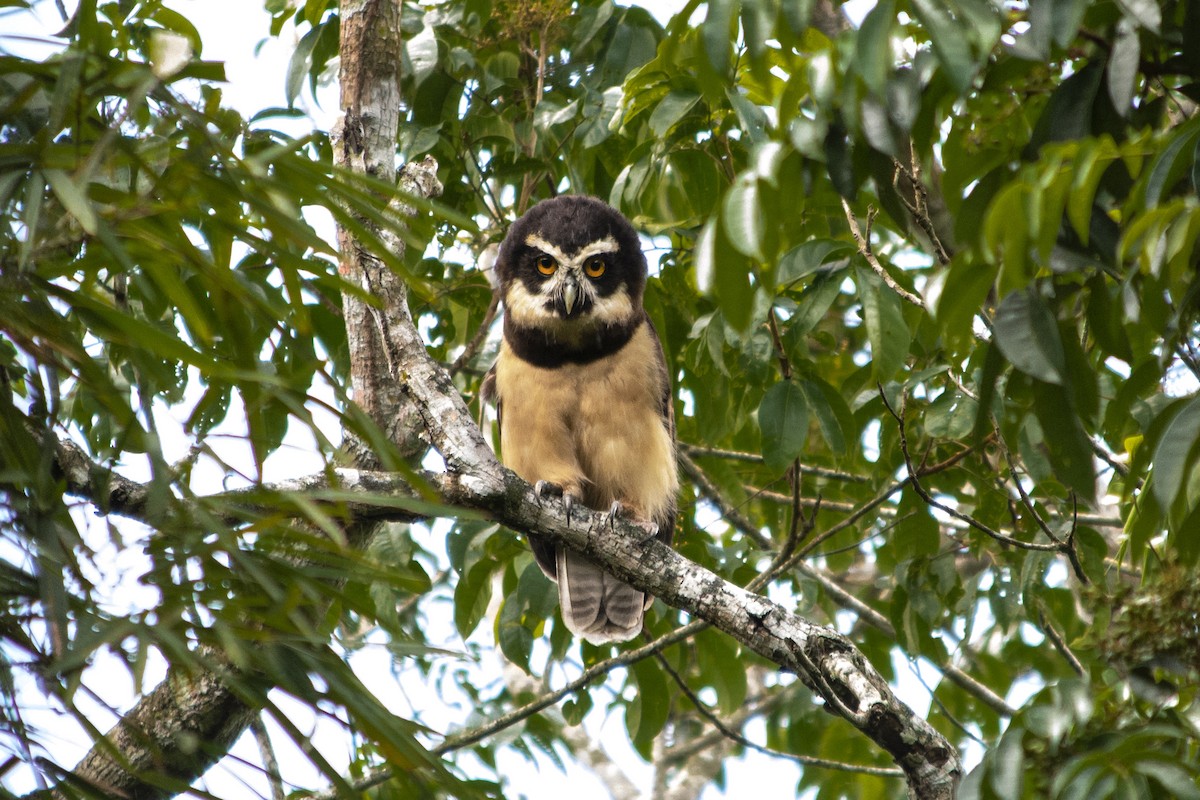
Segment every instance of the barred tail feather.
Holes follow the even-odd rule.
[[[557,576],[562,617],[570,630],[593,644],[628,641],[636,637],[642,629],[644,610],[648,604],[645,593],[612,577],[582,556],[561,548],[556,553]]]

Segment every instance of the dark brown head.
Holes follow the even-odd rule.
[[[534,206],[512,225],[500,249],[496,266],[507,314],[518,324],[537,327],[575,323],[589,328],[601,324],[623,323],[640,314],[647,268],[638,237],[630,223],[618,212],[594,197],[568,195],[546,200]]]

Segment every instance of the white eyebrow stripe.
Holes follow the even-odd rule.
[[[525,239],[525,244],[531,247],[538,249],[554,258],[560,265],[566,263],[568,259],[563,251],[537,234],[531,234]]]
[[[536,233],[526,237],[525,244],[529,246],[540,250],[553,258],[560,266],[577,268],[587,258],[602,253],[615,252],[619,250],[619,244],[611,235],[599,240],[589,243],[571,256],[569,256],[562,250]]]
[[[576,258],[581,260],[596,254],[615,252],[619,250],[619,245],[611,235],[600,240],[590,243],[583,248],[576,254]]]

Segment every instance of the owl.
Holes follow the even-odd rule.
[[[500,248],[495,267],[504,308],[503,336],[496,362],[485,380],[485,394],[497,405],[502,463],[535,486],[541,498],[562,498],[568,517],[577,505],[631,519],[668,544],[673,536],[678,488],[672,395],[661,343],[642,303],[648,268],[635,230],[622,215],[600,200],[588,196],[561,196],[538,203],[512,225]],[[593,643],[628,641],[640,633],[651,597],[605,573],[585,557],[530,534],[531,549],[542,572],[557,582],[562,617],[569,630]]]

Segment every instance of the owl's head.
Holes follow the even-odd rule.
[[[547,337],[569,345],[605,328],[625,327],[641,317],[647,265],[635,230],[621,214],[602,201],[588,196],[564,195],[538,203],[512,225],[501,246],[496,265],[508,324],[542,332]]]

